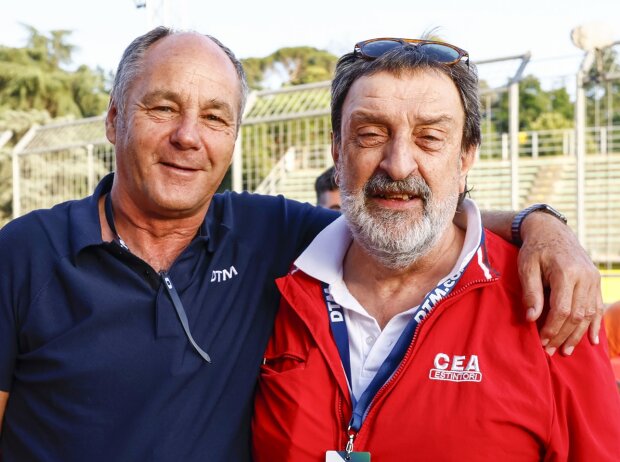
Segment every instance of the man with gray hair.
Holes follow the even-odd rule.
[[[0,233],[0,448],[6,461],[203,461],[242,462],[250,459],[250,426],[254,386],[280,298],[273,279],[286,273],[292,260],[338,214],[278,197],[216,192],[230,164],[247,91],[243,69],[233,54],[216,39],[195,33],[177,33],[161,26],[138,38],[126,49],[117,72],[106,121],[106,134],[116,149],[116,172],[102,179],[92,196],[28,214],[6,225]],[[598,278],[582,250],[575,262],[573,233],[553,217],[535,212],[525,223],[524,274],[533,268],[552,275],[566,268],[579,277],[548,281],[563,300],[576,299],[580,303],[558,303],[559,322],[548,330],[550,345],[574,344],[589,324],[588,309],[595,309]],[[530,285],[533,296],[526,307],[542,306],[542,279],[536,275]],[[511,215],[498,223],[498,231],[510,229]],[[555,230],[554,238],[544,237],[544,228]],[[554,241],[550,258],[544,253]]]
[[[418,460],[451,461],[620,460],[620,402],[604,347],[583,341],[572,358],[545,354],[534,324],[526,322],[521,306],[522,293],[517,270],[517,248],[484,228],[475,202],[464,198],[467,174],[473,164],[480,137],[476,71],[464,50],[449,44],[430,40],[385,38],[363,41],[338,61],[332,86],[333,157],[341,191],[343,216],[325,228],[299,257],[289,275],[277,281],[283,299],[263,362],[255,403],[253,433],[255,462],[368,461]],[[452,222],[461,213],[464,230]]]

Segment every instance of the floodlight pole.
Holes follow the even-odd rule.
[[[509,129],[511,173],[511,209],[516,211],[519,207],[519,173],[518,169],[519,163],[518,140],[519,122],[519,88],[518,81],[513,80],[509,86]]]
[[[242,136],[242,127],[240,124],[238,132],[233,154],[231,167],[232,171],[232,180],[231,189],[236,192],[241,192],[243,189],[243,154],[242,147],[243,143]],[[257,96],[257,91],[252,91],[248,94],[242,117],[242,121],[246,119],[256,100]]]
[[[158,26],[165,26],[170,27],[174,26],[183,29],[187,28],[187,14],[185,0],[133,0],[136,8],[145,10],[146,14],[146,23],[148,30]]]
[[[519,83],[522,78],[523,73],[531,57],[531,53],[528,52],[521,56],[521,64],[510,81],[509,86],[509,129],[510,147],[511,169],[511,206],[512,210],[516,210],[520,208],[519,199],[519,142],[518,138],[519,130]]]
[[[594,62],[595,54],[595,50],[590,50],[586,52],[576,77],[575,127],[576,145],[576,175],[577,229],[577,236],[582,246],[585,242],[585,158],[586,144],[585,136],[586,114],[585,106],[586,104],[584,84],[586,79],[587,74]]]

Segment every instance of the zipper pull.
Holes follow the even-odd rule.
[[[346,454],[345,460],[351,460],[351,453],[353,452],[354,448],[354,440],[356,436],[356,432],[355,431],[351,431],[351,427],[349,427],[348,430],[348,436],[349,438],[345,448]]]

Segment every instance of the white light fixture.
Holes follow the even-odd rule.
[[[574,28],[571,32],[571,39],[574,45],[587,52],[608,47],[614,43],[613,35],[614,33],[612,26],[608,24],[600,22],[591,22]]]

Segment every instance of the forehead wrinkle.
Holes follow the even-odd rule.
[[[452,126],[456,124],[456,120],[452,115],[448,114],[441,114],[435,115],[431,114],[425,115],[426,114],[417,115],[418,123],[424,125],[433,125]]]
[[[378,112],[365,110],[366,109],[354,109],[349,115],[349,119],[356,122],[375,122],[380,121],[386,118],[383,112],[379,111]]]
[[[173,101],[177,101],[180,96],[177,92],[169,89],[164,88],[162,89],[155,89],[146,93],[143,98],[144,102],[154,102],[155,100],[162,99]]]
[[[363,109],[356,109],[349,114],[350,121],[357,123],[380,123],[389,121],[391,116],[383,111],[371,111]],[[415,116],[415,121],[416,125],[436,125],[448,127],[454,126],[457,123],[455,119],[451,114],[443,113],[437,114],[419,114]]]

